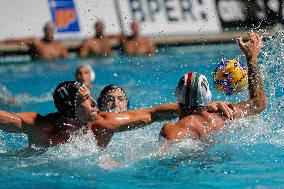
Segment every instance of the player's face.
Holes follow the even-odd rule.
[[[97,102],[90,96],[90,91],[85,87],[82,89],[81,89],[77,97],[76,111],[77,117],[81,122],[87,122],[92,121],[96,119],[98,110],[96,106],[97,106]]]
[[[89,87],[91,83],[91,75],[90,70],[86,67],[81,67],[78,71],[76,75],[76,80],[79,81],[84,84],[84,85]]]
[[[124,93],[120,90],[115,90],[110,92],[105,95],[102,101],[103,101],[104,105],[108,111],[115,112],[120,112],[127,111],[128,107],[128,101]]]
[[[54,36],[54,28],[50,26],[46,26],[44,29],[45,36],[50,40],[53,40]]]
[[[103,33],[104,31],[104,29],[105,27],[103,22],[100,21],[96,23],[95,28],[98,34],[99,33]]]

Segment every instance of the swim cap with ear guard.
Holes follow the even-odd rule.
[[[190,72],[186,74],[179,80],[179,81],[178,85],[175,91],[176,98],[178,103],[188,106],[196,106],[194,107],[203,106],[207,106],[210,101],[212,96],[209,88],[209,84],[205,76],[199,73],[195,72]]]
[[[58,111],[64,116],[68,118],[76,119],[76,111],[75,113],[76,105],[76,99],[78,94],[81,87],[85,87],[84,86],[82,83],[75,81],[66,81],[61,83],[56,87],[56,88],[53,94],[54,103]]]

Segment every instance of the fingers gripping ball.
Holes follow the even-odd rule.
[[[220,62],[215,70],[214,75],[214,83],[216,90],[228,96],[232,96],[236,94],[246,88],[247,88],[248,83],[248,79],[247,70],[245,66],[238,61],[234,59],[232,60],[228,60],[222,59],[222,61]]]

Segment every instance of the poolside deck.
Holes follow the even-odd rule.
[[[230,31],[228,32],[224,32],[217,34],[208,34],[196,35],[164,36],[160,36],[150,37],[151,40],[155,42],[158,47],[161,46],[171,45],[172,46],[186,45],[203,44],[229,43],[235,42],[238,36],[247,36],[245,31],[238,32],[234,31]],[[1,44],[0,42],[0,56],[19,55],[23,55],[27,54],[28,48],[26,45],[11,45]],[[71,51],[77,51],[79,47],[79,46],[83,39],[67,39],[63,41],[63,42],[68,50]],[[275,26],[266,30],[267,34],[271,36],[276,34],[280,29],[280,28]],[[112,44],[115,49],[117,47],[119,42],[116,40],[112,40]],[[246,37],[243,38],[246,39]]]

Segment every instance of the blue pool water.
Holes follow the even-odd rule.
[[[158,135],[163,123],[155,123],[150,126],[133,131],[116,134],[108,147],[103,151],[97,148],[91,133],[72,137],[69,143],[43,151],[35,148],[27,149],[27,136],[20,134],[8,134],[0,131],[0,188],[110,188],[114,189],[123,188],[284,188],[284,132],[283,123],[284,93],[283,72],[284,48],[283,41],[284,35],[281,33],[267,41],[261,56],[261,68],[265,76],[269,108],[257,118],[236,121],[221,132],[214,133],[215,142],[206,147],[197,141],[187,140],[173,146],[165,154],[153,153],[159,146]],[[160,48],[156,56],[123,56],[116,52],[111,57],[99,58],[60,60],[49,62],[40,61],[5,64],[0,64],[1,86],[1,92],[8,96],[12,94],[16,96],[16,105],[12,107],[0,107],[9,111],[37,111],[43,114],[55,111],[51,96],[53,90],[58,83],[64,80],[72,80],[76,66],[81,63],[90,63],[96,72],[96,78],[92,94],[96,97],[103,86],[112,83],[125,87],[131,103],[131,109],[143,107],[149,107],[157,104],[174,101],[173,92],[178,80],[185,72],[192,71],[200,72],[206,75],[210,82],[214,100],[224,100],[236,102],[247,98],[247,93],[243,92],[232,98],[228,98],[216,92],[212,84],[212,72],[223,55],[228,58],[237,58],[240,54],[237,44],[206,45],[183,47],[174,47]],[[116,168],[108,168],[112,161],[120,162],[120,166]],[[240,56],[242,63],[246,60]]]

